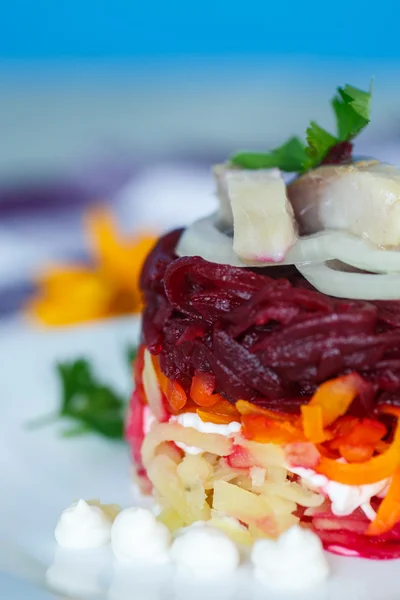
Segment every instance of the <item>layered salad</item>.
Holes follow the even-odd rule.
[[[248,545],[261,538],[275,539],[295,525],[314,531],[328,550],[345,555],[379,559],[400,558],[400,274],[400,169],[375,159],[356,159],[353,154],[354,139],[370,121],[371,93],[348,85],[339,88],[331,101],[338,129],[334,135],[313,122],[308,127],[305,141],[295,137],[269,152],[241,152],[213,169],[219,206],[215,213],[161,238],[148,256],[140,279],[144,302],[141,343],[134,369],[136,386],[130,405],[126,434],[132,450],[136,475],[143,491],[153,494],[161,510],[160,518],[172,531],[199,521],[217,523]]]

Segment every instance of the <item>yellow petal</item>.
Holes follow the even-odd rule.
[[[41,287],[42,293],[51,294],[56,294],[63,293],[71,287],[78,284],[92,274],[92,271],[89,267],[77,265],[52,265],[46,268],[37,278],[37,284]]]
[[[86,220],[89,243],[100,269],[105,272],[106,276],[119,282],[125,287],[138,286],[137,280],[144,261],[155,242],[156,238],[150,235],[142,235],[125,240],[119,233],[111,213],[107,208],[96,207],[89,212]]]
[[[49,325],[65,325],[87,321],[94,320],[108,316],[108,308],[110,304],[111,292],[107,285],[94,272],[83,280],[67,289],[64,295],[55,295],[49,294],[36,297],[28,304],[27,309],[29,314],[43,323]]]
[[[37,280],[39,291],[27,304],[26,309],[27,313],[44,324],[52,326],[66,325],[104,318],[111,316],[139,312],[142,307],[141,295],[139,287],[139,278],[144,261],[156,240],[154,236],[145,234],[124,239],[119,234],[111,212],[107,207],[97,207],[89,211],[86,222],[89,244],[94,260],[94,266],[78,265],[52,265],[44,270]]]

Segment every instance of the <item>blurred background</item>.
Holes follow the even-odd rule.
[[[15,0],[1,3],[0,70],[0,315],[5,317],[28,305],[36,289],[46,300],[29,311],[43,322],[55,325],[106,316],[97,306],[72,316],[56,297],[82,276],[76,265],[90,265],[81,294],[92,297],[97,278],[107,236],[114,239],[121,256],[129,246],[130,257],[137,257],[136,272],[153,235],[210,211],[214,204],[210,165],[241,148],[270,148],[294,133],[302,135],[310,118],[329,128],[333,123],[329,102],[338,84],[350,83],[366,90],[374,76],[373,121],[358,141],[357,152],[400,163],[400,50],[397,27],[398,2],[389,0],[381,11],[354,3],[321,4],[312,0],[302,4],[293,0],[275,3],[255,0],[249,3],[208,0],[196,5],[181,1],[144,3],[133,0],[59,0]],[[92,215],[90,208],[99,204],[107,205],[109,212]],[[140,309],[136,298],[131,310]],[[79,301],[69,296],[68,304]]]

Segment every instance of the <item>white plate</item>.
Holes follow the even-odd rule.
[[[49,331],[32,330],[19,322],[2,324],[0,331],[0,570],[17,575],[44,588],[61,591],[66,598],[106,600],[187,600],[208,597],[223,600],[267,599],[348,600],[397,600],[400,596],[400,561],[378,562],[328,556],[333,573],[328,583],[320,588],[304,594],[274,595],[253,580],[249,571],[243,567],[233,580],[214,584],[200,584],[179,579],[171,567],[125,569],[114,564],[108,548],[95,552],[68,552],[57,549],[53,537],[54,526],[62,509],[78,498],[100,498],[105,502],[117,502],[126,507],[136,502],[130,480],[130,465],[128,450],[123,444],[111,443],[94,436],[66,439],[59,438],[64,424],[50,425],[41,430],[27,431],[25,424],[31,419],[53,411],[58,406],[59,390],[53,366],[57,360],[73,359],[81,355],[91,358],[98,373],[122,392],[129,394],[130,382],[129,371],[124,360],[124,348],[138,337],[138,320],[127,319],[70,329]],[[0,580],[0,598],[15,597],[6,593],[8,578]]]
[[[8,573],[0,573],[0,591],[1,597],[14,600],[22,600],[26,599],[33,600],[50,600],[54,599],[54,595],[50,592],[42,589],[33,585],[27,580],[20,579]]]

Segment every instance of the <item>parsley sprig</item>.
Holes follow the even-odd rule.
[[[72,437],[88,433],[96,433],[110,439],[117,440],[122,440],[124,431],[124,417],[127,403],[127,399],[118,393],[111,387],[100,380],[95,374],[89,361],[83,357],[69,362],[57,363],[56,368],[61,386],[61,402],[59,410],[55,413],[30,423],[30,427],[35,427],[64,418],[73,421],[73,425],[62,433],[63,437]],[[126,352],[126,359],[130,367],[136,354],[136,347],[127,347]]]
[[[235,155],[230,159],[233,165],[248,169],[257,169],[277,167],[283,171],[303,173],[319,165],[333,147],[342,142],[349,142],[364,129],[370,120],[370,109],[372,90],[372,85],[368,93],[350,85],[337,88],[337,92],[331,102],[336,118],[337,134],[333,135],[312,121],[306,131],[306,143],[297,137],[293,137],[279,147],[265,153],[249,152],[242,152]]]
[[[96,432],[111,439],[123,439],[123,420],[125,405],[125,399],[108,386],[99,381],[94,374],[88,361],[84,359],[79,359],[69,363],[61,363],[57,365],[57,370],[62,386],[62,401],[59,416],[73,418],[79,426],[68,430],[63,434],[69,437],[78,433],[84,433],[90,431]]]

